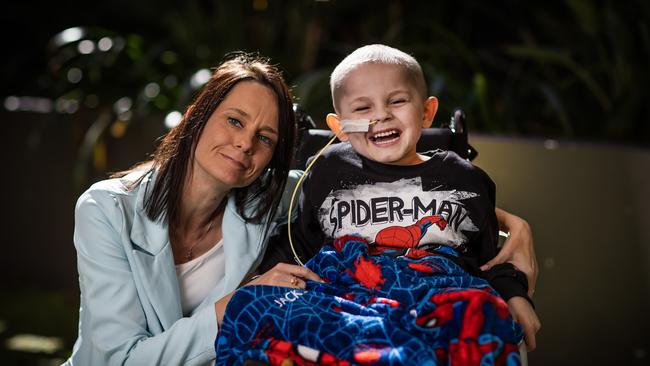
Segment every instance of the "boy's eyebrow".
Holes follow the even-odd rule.
[[[359,101],[365,101],[370,99],[369,97],[365,96],[362,96],[358,97],[350,101],[350,103],[351,103]]]
[[[250,117],[250,115],[244,111],[240,109],[235,107],[230,107],[232,108],[227,108],[226,111],[231,111],[236,113],[240,115],[241,117],[248,118]],[[260,131],[265,131],[278,135],[278,132],[273,128],[267,125],[264,125],[260,127]]]
[[[396,94],[404,93],[406,94],[410,94],[410,90],[408,89],[400,89],[392,91],[387,95],[392,96]]]
[[[402,93],[409,94],[410,96],[411,92],[409,89],[396,89],[398,90],[394,90],[388,93],[388,96],[391,97],[395,95],[396,94],[400,94]],[[359,101],[365,101],[371,99],[370,97],[366,96],[360,96],[350,101],[350,103],[356,102]]]

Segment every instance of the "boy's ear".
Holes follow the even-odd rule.
[[[341,132],[342,128],[341,122],[339,118],[336,114],[330,113],[329,113],[326,118],[326,122],[329,128],[333,131],[335,135],[337,135],[339,140],[342,141],[347,141],[349,136],[345,133]]]
[[[423,128],[427,128],[431,126],[438,109],[438,98],[431,96],[425,101],[424,106],[424,114],[422,126]]]

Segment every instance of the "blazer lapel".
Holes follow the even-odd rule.
[[[225,278],[211,292],[202,303],[200,307],[202,307],[209,303],[214,303],[222,297],[238,288],[244,278],[253,268],[259,258],[263,243],[262,236],[264,225],[260,224],[246,223],[243,219],[237,212],[234,197],[230,196],[224,215],[222,229],[224,254],[225,256]]]
[[[168,226],[160,222],[154,222],[147,217],[143,206],[148,183],[152,182],[156,174],[151,174],[143,179],[139,187],[135,204],[135,212],[130,235],[133,248],[132,252],[140,280],[155,314],[158,318],[163,330],[168,329],[172,324],[183,316],[180,301],[180,293],[177,275],[175,269],[174,261],[168,234]]]
[[[157,255],[150,255],[149,253],[133,249],[133,256],[134,260],[137,264],[137,269],[139,273],[139,277],[150,303],[150,305],[159,321],[161,326],[161,331],[168,329],[179,319],[183,317],[180,301],[180,293],[171,250],[164,250]]]

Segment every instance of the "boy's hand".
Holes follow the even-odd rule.
[[[532,233],[529,224],[523,219],[498,208],[495,210],[499,224],[499,229],[510,233],[510,235],[496,256],[481,267],[481,271],[486,271],[495,265],[506,262],[512,263],[516,268],[524,273],[528,280],[528,295],[531,299],[535,291],[536,282],[538,274],[538,266],[534,250]]]
[[[524,338],[528,351],[533,351],[536,347],[536,334],[542,326],[531,304],[524,297],[516,296],[509,299],[507,303],[514,320],[523,327],[524,333]]]

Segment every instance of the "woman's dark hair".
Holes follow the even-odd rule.
[[[154,153],[152,169],[158,169],[158,174],[152,191],[145,201],[145,209],[149,218],[155,221],[161,218],[171,223],[177,222],[182,194],[187,175],[191,173],[191,164],[198,141],[209,118],[231,90],[239,83],[245,81],[254,81],[271,89],[277,98],[278,114],[278,138],[273,155],[266,170],[249,186],[233,189],[238,213],[248,222],[261,223],[265,217],[271,218],[277,209],[285,186],[291,162],[296,130],[291,93],[284,81],[278,68],[259,56],[242,53],[237,53],[219,65],[214,71],[212,76],[189,107],[182,121],[165,135]]]

